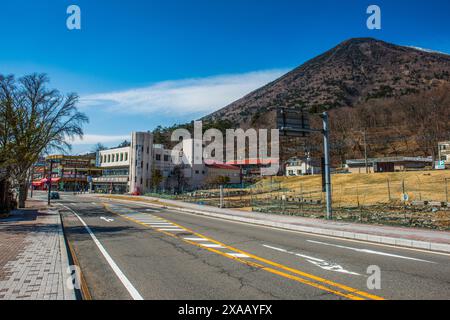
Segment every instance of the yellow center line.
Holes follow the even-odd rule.
[[[255,260],[301,276],[316,281],[315,282],[268,267],[261,264],[239,258],[238,257],[230,256],[225,253],[215,249],[205,247],[198,243],[183,238],[171,233],[153,228],[139,221],[115,212],[109,208],[109,204],[103,203],[104,207],[109,211],[131,221],[174,238],[179,239],[187,243],[220,255],[225,257],[259,269],[293,280],[334,294],[353,300],[364,300],[364,298],[376,300],[385,300],[384,298],[338,283],[298,270],[252,254],[227,245],[198,233],[194,231],[166,219],[160,219],[166,221],[198,237],[203,238],[211,242],[238,253],[244,254]],[[324,286],[324,284],[333,287],[341,289],[349,293],[343,292]]]

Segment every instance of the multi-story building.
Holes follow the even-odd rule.
[[[153,191],[155,187],[166,190],[171,189],[180,191],[196,189],[205,185],[211,180],[219,176],[228,177],[231,184],[240,183],[242,178],[242,169],[238,166],[234,166],[228,163],[216,163],[203,158],[203,140],[184,139],[178,147],[172,150],[166,149],[162,144],[153,144],[153,134],[146,132],[134,132],[131,138],[131,143],[129,147],[111,149],[97,152],[97,165],[102,171],[102,176],[93,179],[94,188],[96,192],[115,193],[124,193],[143,194]],[[157,172],[161,179],[153,179]],[[157,180],[160,186],[154,186]]]
[[[124,193],[129,192],[130,161],[130,147],[125,147],[123,148],[118,148],[100,151],[97,154],[97,165],[102,171],[102,175],[93,179],[94,188],[96,192],[113,193]]]
[[[44,189],[48,183],[48,179],[50,175],[50,167],[51,169],[51,175],[52,189],[63,191],[88,191],[91,178],[99,176],[101,174],[101,170],[96,167],[96,158],[95,153],[91,154],[75,156],[61,155],[52,155],[45,158],[45,162],[39,161],[33,168],[33,187],[37,189]]]
[[[128,192],[138,194],[143,194],[149,190],[151,183],[151,176],[154,163],[153,158],[153,134],[146,132],[133,132],[131,136],[131,144],[127,147],[104,150],[97,152],[97,165],[102,171],[101,177],[93,179],[94,188],[96,192],[117,193],[124,193]]]

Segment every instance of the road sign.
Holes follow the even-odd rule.
[[[401,197],[401,200],[405,202],[409,201],[409,195],[407,193],[403,193]]]
[[[277,127],[281,135],[296,137],[306,137],[309,133],[316,132],[320,132],[323,136],[324,141],[323,146],[324,146],[323,175],[323,186],[326,193],[326,203],[327,219],[332,220],[332,199],[331,188],[330,151],[329,134],[330,130],[329,125],[329,117],[327,112],[322,113],[321,117],[323,125],[323,129],[311,129],[309,119],[309,114],[303,110],[295,110],[283,108],[277,108]]]
[[[435,169],[438,170],[444,170],[446,169],[445,162],[446,161],[441,160],[443,161],[436,161],[435,164]]]
[[[283,108],[277,108],[277,127],[280,131],[280,134],[285,136],[302,137],[306,137],[310,132],[317,131],[315,130],[311,130],[309,122],[309,115],[306,111],[300,110],[295,110]]]

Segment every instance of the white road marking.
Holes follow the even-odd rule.
[[[112,222],[115,220],[110,218],[101,217],[100,219],[101,219],[107,222]]]
[[[249,258],[249,256],[245,254],[237,253],[225,253],[228,255],[233,257],[242,258]]]
[[[97,205],[97,203],[93,202],[90,204]]]
[[[410,260],[423,262],[435,264],[435,262],[430,261],[421,259],[404,256],[378,251],[367,249],[362,249],[351,247],[322,242],[318,241],[311,240],[307,240],[308,242],[318,244],[329,246],[346,249],[364,253],[379,255],[392,257],[395,258],[405,259]]]
[[[297,256],[304,258],[310,263],[315,265],[325,270],[342,273],[359,276],[361,274],[354,272],[344,269],[341,265],[335,263],[312,257],[293,252],[283,249],[271,246],[266,245],[262,245],[267,248],[268,248],[285,253]]]
[[[200,238],[192,238],[188,237],[183,239],[185,239],[185,240],[198,242],[205,241],[209,241],[208,239]]]
[[[202,246],[210,248],[223,248],[223,246],[216,244],[201,244]]]
[[[269,226],[247,222],[228,219],[223,218],[219,217],[210,216],[178,210],[174,207],[157,207],[161,208],[179,212],[183,214],[193,216],[209,219],[223,221],[231,223],[244,225],[251,226],[257,228],[261,228],[275,230],[290,233],[300,234],[305,235],[311,237],[317,237],[321,238],[337,240],[341,241],[358,243],[363,244],[375,246],[385,247],[397,249],[424,253],[428,254],[432,254],[450,257],[449,253],[440,252],[422,249],[397,246],[387,244],[354,239],[345,238],[336,236],[332,236],[303,231],[285,229],[285,228]],[[111,200],[123,203],[129,203],[142,205],[142,202],[133,201],[127,200]]]
[[[279,248],[266,245],[263,245],[264,247],[272,249],[278,251],[295,255],[301,257],[311,260],[313,260],[319,262],[325,262],[325,260],[320,259],[297,253],[291,252],[287,250]]]
[[[165,228],[161,229],[157,229],[160,231],[185,231],[184,229],[176,228]]]
[[[71,209],[66,206],[65,207],[69,210],[76,216],[88,232],[102,254],[119,279],[125,287],[131,296],[135,300],[144,300],[143,298],[136,289],[131,283],[105,249],[89,227],[77,213]]]

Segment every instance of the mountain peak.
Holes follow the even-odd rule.
[[[408,47],[400,46],[372,38],[352,38],[344,41],[328,51],[312,59],[271,83],[251,93],[239,100],[205,118],[210,119],[226,119],[234,122],[252,124],[255,120],[255,115],[259,118],[264,114],[280,106],[294,107],[298,105],[307,108],[313,112],[317,112],[329,109],[348,106],[353,107],[371,100],[394,98],[429,90],[438,86],[443,82],[450,83],[450,57],[438,53],[422,51]]]

